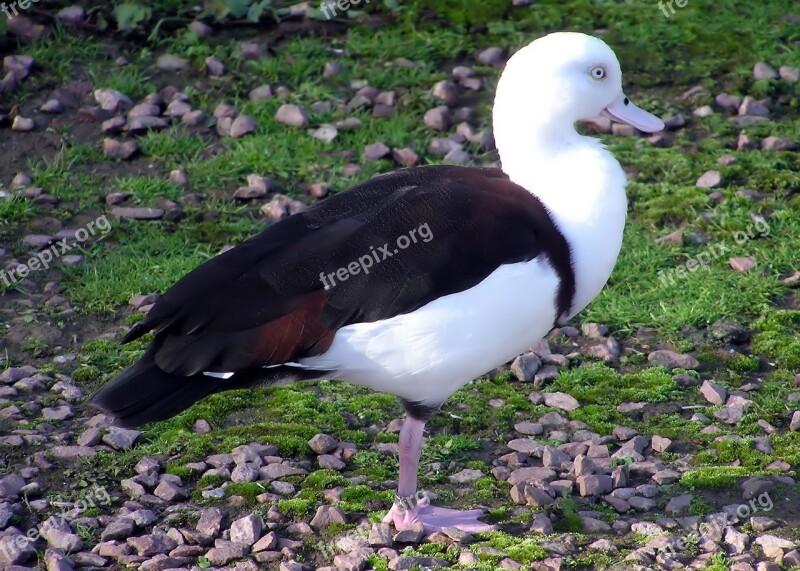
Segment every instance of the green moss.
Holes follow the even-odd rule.
[[[291,517],[300,517],[310,513],[314,506],[314,502],[302,499],[287,499],[285,500],[280,500],[277,504],[278,509],[284,514]]]
[[[195,472],[192,470],[181,465],[174,464],[170,464],[166,466],[164,471],[169,474],[175,475],[180,477],[183,479],[190,479],[194,476]]]
[[[261,494],[266,492],[267,490],[264,484],[260,482],[249,482],[245,483],[230,483],[225,489],[226,497],[237,496],[243,496],[250,505],[257,503],[256,497]]]
[[[315,490],[321,490],[338,486],[346,486],[350,484],[347,479],[339,473],[333,470],[327,469],[323,469],[310,473],[305,479],[302,486]]]
[[[731,488],[737,486],[739,480],[745,477],[751,476],[755,474],[752,469],[739,466],[706,466],[684,473],[680,480],[680,484],[691,489],[696,488]]]

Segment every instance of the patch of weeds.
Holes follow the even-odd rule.
[[[267,491],[263,483],[259,482],[245,482],[241,483],[231,483],[225,488],[226,498],[235,495],[244,497],[248,504],[253,504],[257,503],[257,496]]]
[[[680,484],[690,489],[701,488],[732,488],[737,486],[740,479],[754,475],[754,471],[750,468],[738,466],[705,466],[690,471],[683,474],[680,480]]]
[[[389,503],[393,500],[394,492],[390,490],[377,491],[365,485],[356,485],[348,488],[343,491],[341,495],[340,504],[343,510],[356,512],[367,511],[371,511],[368,507],[368,502],[384,502]]]
[[[210,488],[215,488],[220,486],[224,483],[225,479],[221,476],[213,474],[205,475],[200,478],[197,484],[197,489]]]
[[[311,473],[305,479],[303,483],[303,487],[315,490],[321,490],[338,486],[349,486],[349,481],[338,472],[328,469],[322,469]]]
[[[691,501],[687,511],[688,515],[695,516],[704,516],[714,512],[715,510],[714,506],[704,499],[705,498],[694,496]]]
[[[315,502],[303,499],[286,499],[278,501],[277,506],[280,512],[289,517],[301,517],[311,512]]]
[[[553,509],[553,515],[560,515],[560,517],[553,522],[553,528],[555,531],[576,533],[582,531],[583,527],[583,521],[581,517],[578,513],[578,508],[572,496],[566,494],[555,502]]]
[[[424,463],[437,462],[462,461],[468,458],[467,452],[480,449],[482,446],[480,441],[476,438],[464,435],[443,435],[430,438],[426,442],[422,452],[422,460]]]

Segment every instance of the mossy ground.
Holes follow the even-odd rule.
[[[69,223],[77,214],[96,215],[101,195],[119,191],[131,193],[134,205],[151,206],[156,198],[178,199],[186,191],[166,181],[165,172],[186,168],[193,191],[207,195],[205,202],[186,205],[186,218],[178,224],[117,222],[104,241],[85,245],[86,263],[65,270],[61,285],[79,314],[74,323],[100,322],[99,331],[140,319],[128,316],[126,301],[136,294],[159,292],[227,245],[240,243],[265,225],[256,208],[227,199],[249,173],[269,174],[294,197],[310,182],[329,182],[337,192],[396,166],[386,159],[366,164],[354,179],[343,174],[347,151],[358,157],[365,145],[377,141],[424,150],[434,133],[423,126],[421,116],[435,104],[428,91],[456,62],[471,62],[476,49],[494,44],[511,51],[543,33],[558,29],[601,31],[620,56],[631,96],[644,107],[664,115],[708,104],[719,91],[791,100],[777,120],[746,129],[753,138],[775,135],[800,142],[800,123],[797,119],[798,84],[752,81],[752,64],[795,65],[800,58],[797,30],[784,17],[797,7],[789,0],[746,4],[694,0],[667,19],[654,2],[569,1],[545,0],[511,10],[506,3],[416,0],[390,14],[372,13],[369,26],[356,23],[324,35],[290,36],[270,45],[275,57],[253,62],[236,57],[241,36],[203,39],[184,31],[143,42],[118,42],[60,32],[28,48],[41,69],[14,95],[23,101],[77,76],[138,98],[170,82],[178,82],[196,107],[211,110],[220,100],[234,103],[260,123],[257,134],[240,140],[220,141],[174,128],[142,138],[143,158],[125,165],[104,160],[94,137],[63,127],[61,149],[45,157],[21,159],[11,147],[2,180],[22,169],[62,203],[47,214]],[[571,393],[583,406],[567,416],[605,435],[621,424],[674,439],[681,453],[694,454],[696,469],[684,475],[678,490],[713,490],[693,504],[695,514],[716,510],[716,499],[732,501],[741,477],[760,473],[775,459],[800,464],[800,432],[771,437],[771,455],[753,449],[759,418],[785,429],[792,381],[800,369],[800,312],[796,292],[780,280],[798,269],[800,246],[800,155],[793,153],[732,151],[738,131],[718,114],[692,121],[669,148],[656,148],[638,138],[602,137],[633,177],[628,189],[630,212],[622,254],[608,287],[578,319],[605,323],[642,354],[628,356],[617,368],[592,362],[578,363],[545,390]],[[148,427],[140,444],[124,454],[101,454],[62,473],[68,481],[114,486],[144,454],[169,459],[170,472],[192,480],[182,464],[253,441],[276,445],[283,456],[312,460],[307,440],[322,431],[359,446],[345,476],[321,469],[296,482],[299,496],[278,503],[285,514],[305,518],[321,501],[321,490],[342,484],[345,510],[375,515],[389,505],[391,495],[378,484],[396,476],[397,458],[370,449],[371,444],[396,440],[379,428],[403,413],[395,399],[343,384],[325,382],[270,390],[240,391],[209,397],[173,419]],[[480,379],[458,392],[429,424],[431,434],[423,458],[421,485],[434,489],[448,506],[489,505],[500,524],[518,525],[521,519],[509,506],[508,485],[483,478],[467,493],[448,483],[445,470],[452,461],[489,472],[493,450],[511,437],[514,422],[536,418],[551,409],[528,401],[529,388],[503,376]],[[308,106],[315,101],[344,99],[355,79],[398,92],[400,101],[395,118],[375,119],[366,111],[354,111],[364,127],[344,132],[331,145],[289,130],[271,120],[282,100],[251,103],[247,91],[264,83],[287,85],[293,91],[286,100]],[[648,367],[644,355],[658,344],[701,353],[702,375],[734,390],[757,378],[764,381],[743,421],[714,435],[699,433],[703,426],[671,403],[704,404],[695,389],[679,388],[665,370]],[[82,342],[73,376],[88,393],[116,375],[142,353],[144,342],[120,348],[114,341],[87,338],[75,331]],[[653,240],[677,229],[730,245],[730,256],[754,256],[757,269],[746,274],[732,272],[723,258],[673,284],[664,285],[658,277],[708,249],[704,245],[660,246]],[[202,90],[184,78],[168,77],[152,68],[153,55],[165,52],[187,57],[199,71],[206,56],[217,55],[229,68],[224,80],[204,81]],[[0,200],[0,238],[21,255],[25,250],[16,242],[44,212],[30,200]],[[496,532],[472,547],[493,546],[524,564],[545,557],[540,538]],[[732,353],[703,334],[719,318],[734,319],[756,331],[747,354]],[[694,184],[700,173],[719,169],[726,180],[720,205]],[[497,71],[477,67],[488,76],[476,127],[489,127],[490,94]],[[572,568],[604,568],[613,563],[603,555],[587,555],[570,560]],[[647,402],[652,413],[632,418],[616,411],[622,402]],[[740,243],[734,237],[754,224],[754,216],[762,216],[768,229]],[[25,348],[35,357],[51,357],[53,348],[33,337]],[[241,485],[228,490],[254,505],[260,486]],[[428,544],[415,552],[455,560],[452,549]],[[322,80],[323,65],[332,58],[343,62],[344,73]],[[566,509],[559,531],[577,532],[574,511]],[[766,193],[766,199],[755,203],[736,194],[744,188]],[[211,434],[196,434],[191,426],[202,417],[215,427]],[[657,329],[656,342],[635,339],[640,326]],[[311,115],[312,125],[344,118],[336,112]],[[685,102],[680,94],[697,84],[710,90]],[[737,163],[721,168],[715,161],[725,152],[737,156]],[[414,69],[390,64],[400,56],[419,63]],[[161,1],[152,8],[167,13],[182,3]],[[131,64],[114,68],[113,59],[123,51]],[[715,441],[724,434],[742,436],[742,441]],[[477,154],[480,162],[496,161],[494,153]],[[491,556],[481,556],[486,570],[498,562]],[[53,493],[75,496],[80,486]],[[28,357],[9,353],[9,360],[21,363]],[[355,415],[361,427],[352,428],[347,415]],[[347,478],[364,476],[364,483],[352,484]],[[386,563],[375,558],[373,568],[382,570]],[[269,40],[271,33],[246,32]]]

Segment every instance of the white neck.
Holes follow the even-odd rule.
[[[610,275],[620,249],[626,215],[625,176],[619,164],[598,140],[579,135],[571,124],[551,122],[525,126],[514,122],[514,117],[501,113],[495,113],[495,138],[503,170],[512,181],[525,188],[541,200],[570,244],[577,288],[572,314],[576,313],[588,304],[600,291]]]

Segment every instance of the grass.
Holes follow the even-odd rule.
[[[17,242],[37,219],[48,215],[69,226],[77,214],[94,215],[107,210],[101,199],[110,192],[129,192],[133,204],[153,207],[160,198],[179,202],[188,193],[201,193],[204,201],[182,203],[186,218],[180,222],[133,223],[116,220],[105,240],[85,244],[86,263],[65,269],[61,286],[82,320],[118,324],[132,295],[162,292],[178,278],[228,245],[238,244],[265,227],[257,205],[234,202],[231,195],[251,173],[271,176],[292,196],[311,201],[303,189],[310,182],[329,182],[336,193],[396,166],[388,160],[362,163],[363,146],[377,141],[415,148],[425,162],[439,162],[424,151],[435,134],[422,125],[422,114],[435,104],[429,89],[457,64],[473,64],[487,84],[477,98],[476,128],[489,128],[490,95],[499,71],[475,64],[474,53],[493,44],[509,53],[542,33],[558,29],[600,31],[621,57],[628,93],[644,107],[666,116],[710,103],[719,91],[790,100],[773,121],[746,129],[757,140],[772,134],[800,142],[800,122],[788,114],[797,112],[800,84],[753,81],[752,64],[795,65],[800,57],[798,31],[784,18],[794,7],[789,0],[747,4],[693,0],[669,19],[650,1],[541,0],[521,9],[502,2],[412,0],[390,12],[370,5],[369,12],[390,15],[380,29],[356,24],[333,36],[292,36],[269,44],[274,56],[249,62],[238,57],[241,37],[198,38],[181,30],[128,47],[129,66],[114,67],[115,52],[105,41],[75,37],[63,30],[28,47],[39,68],[13,96],[21,100],[78,76],[138,99],[172,81],[189,96],[192,106],[210,112],[223,100],[258,120],[258,132],[240,140],[225,140],[177,127],[140,137],[143,160],[123,165],[104,160],[97,140],[84,140],[67,128],[54,129],[65,143],[52,158],[18,165],[62,203],[50,212],[27,198],[0,199],[0,238],[15,258],[26,252]],[[692,450],[695,466],[680,479],[681,488],[733,492],[743,478],[764,472],[775,459],[800,464],[800,435],[786,432],[789,394],[800,365],[800,318],[796,292],[780,280],[796,271],[800,239],[800,157],[797,153],[732,151],[739,131],[718,112],[678,132],[671,148],[657,148],[637,138],[601,137],[631,174],[629,216],[622,253],[607,288],[578,319],[604,323],[636,350],[617,366],[577,358],[545,391],[564,391],[577,398],[582,407],[563,416],[605,436],[620,424],[674,439],[680,451]],[[307,442],[317,432],[332,434],[358,447],[344,474],[319,469],[296,481],[297,496],[280,500],[278,509],[291,517],[306,517],[320,504],[323,490],[342,485],[342,507],[375,518],[392,498],[389,491],[375,484],[396,478],[397,457],[371,447],[398,439],[378,429],[403,413],[395,398],[343,384],[327,382],[276,389],[234,392],[209,397],[173,419],[147,427],[139,445],[124,454],[102,453],[73,467],[64,477],[113,487],[144,454],[169,458],[167,472],[193,480],[183,464],[254,441],[276,445],[283,456],[315,461]],[[450,505],[486,502],[503,525],[522,519],[507,508],[508,487],[492,478],[490,452],[513,437],[513,425],[553,410],[528,400],[531,388],[505,375],[477,380],[457,393],[428,425],[431,435],[424,450],[420,485],[435,488]],[[668,371],[646,365],[647,343],[637,339],[640,327],[655,327],[660,343],[701,355],[700,379],[711,378],[733,391],[760,377],[763,382],[742,422],[711,436],[674,404],[706,405],[695,388],[681,389]],[[88,394],[139,357],[147,339],[122,348],[110,340],[92,339],[81,345],[73,377]],[[309,107],[316,101],[332,101],[332,112],[311,113],[312,126],[356,116],[363,124],[328,144],[272,121],[277,108],[286,101]],[[367,109],[343,113],[354,81],[397,92],[399,113],[390,119],[373,118]],[[207,56],[219,57],[230,70],[221,81],[192,76],[164,78],[151,65],[161,52],[187,57],[198,72]],[[495,533],[475,544],[499,548],[524,565],[547,556],[537,537]],[[711,324],[722,318],[735,320],[754,332],[751,345],[732,354],[704,336]],[[468,497],[446,482],[450,464],[484,471]],[[580,533],[579,507],[565,499],[558,502],[557,532]],[[694,181],[709,169],[723,174],[722,202],[716,203]],[[287,98],[251,103],[248,91],[266,83],[289,87]],[[774,452],[766,455],[753,449],[763,418],[783,431],[769,438]],[[190,3],[164,0],[151,3],[154,20],[187,12]],[[708,267],[664,283],[659,277],[709,255]],[[758,264],[749,274],[732,272],[727,262],[729,256],[753,256]],[[233,484],[225,493],[243,496],[251,506],[262,491],[256,484]],[[617,411],[618,404],[644,401],[653,412],[633,419]],[[168,171],[185,168],[191,185],[184,190],[166,181]],[[657,245],[655,239],[680,228],[686,238],[683,246]],[[573,567],[610,567],[601,555],[574,558]],[[32,353],[48,358],[52,349],[33,336],[25,347]],[[331,59],[342,62],[342,74],[325,80],[321,72]],[[710,90],[685,103],[680,93],[697,84]],[[195,434],[193,424],[203,418],[215,428],[211,434]],[[222,484],[221,479],[207,476],[196,481],[196,490]],[[747,188],[767,194],[757,203],[736,193]],[[724,168],[715,162],[722,154],[733,154],[738,161]],[[696,499],[689,512],[711,512],[705,500]],[[364,169],[348,177],[343,168],[353,161]],[[413,60],[417,67],[397,66],[397,57]],[[383,570],[386,561],[374,556],[369,565]],[[743,441],[716,441],[717,436],[741,436]],[[45,321],[45,316],[29,312],[31,322]],[[477,568],[495,568],[489,556]],[[497,158],[490,153],[478,157],[487,164]],[[722,243],[729,250],[713,258]],[[367,480],[353,485],[353,475]]]

